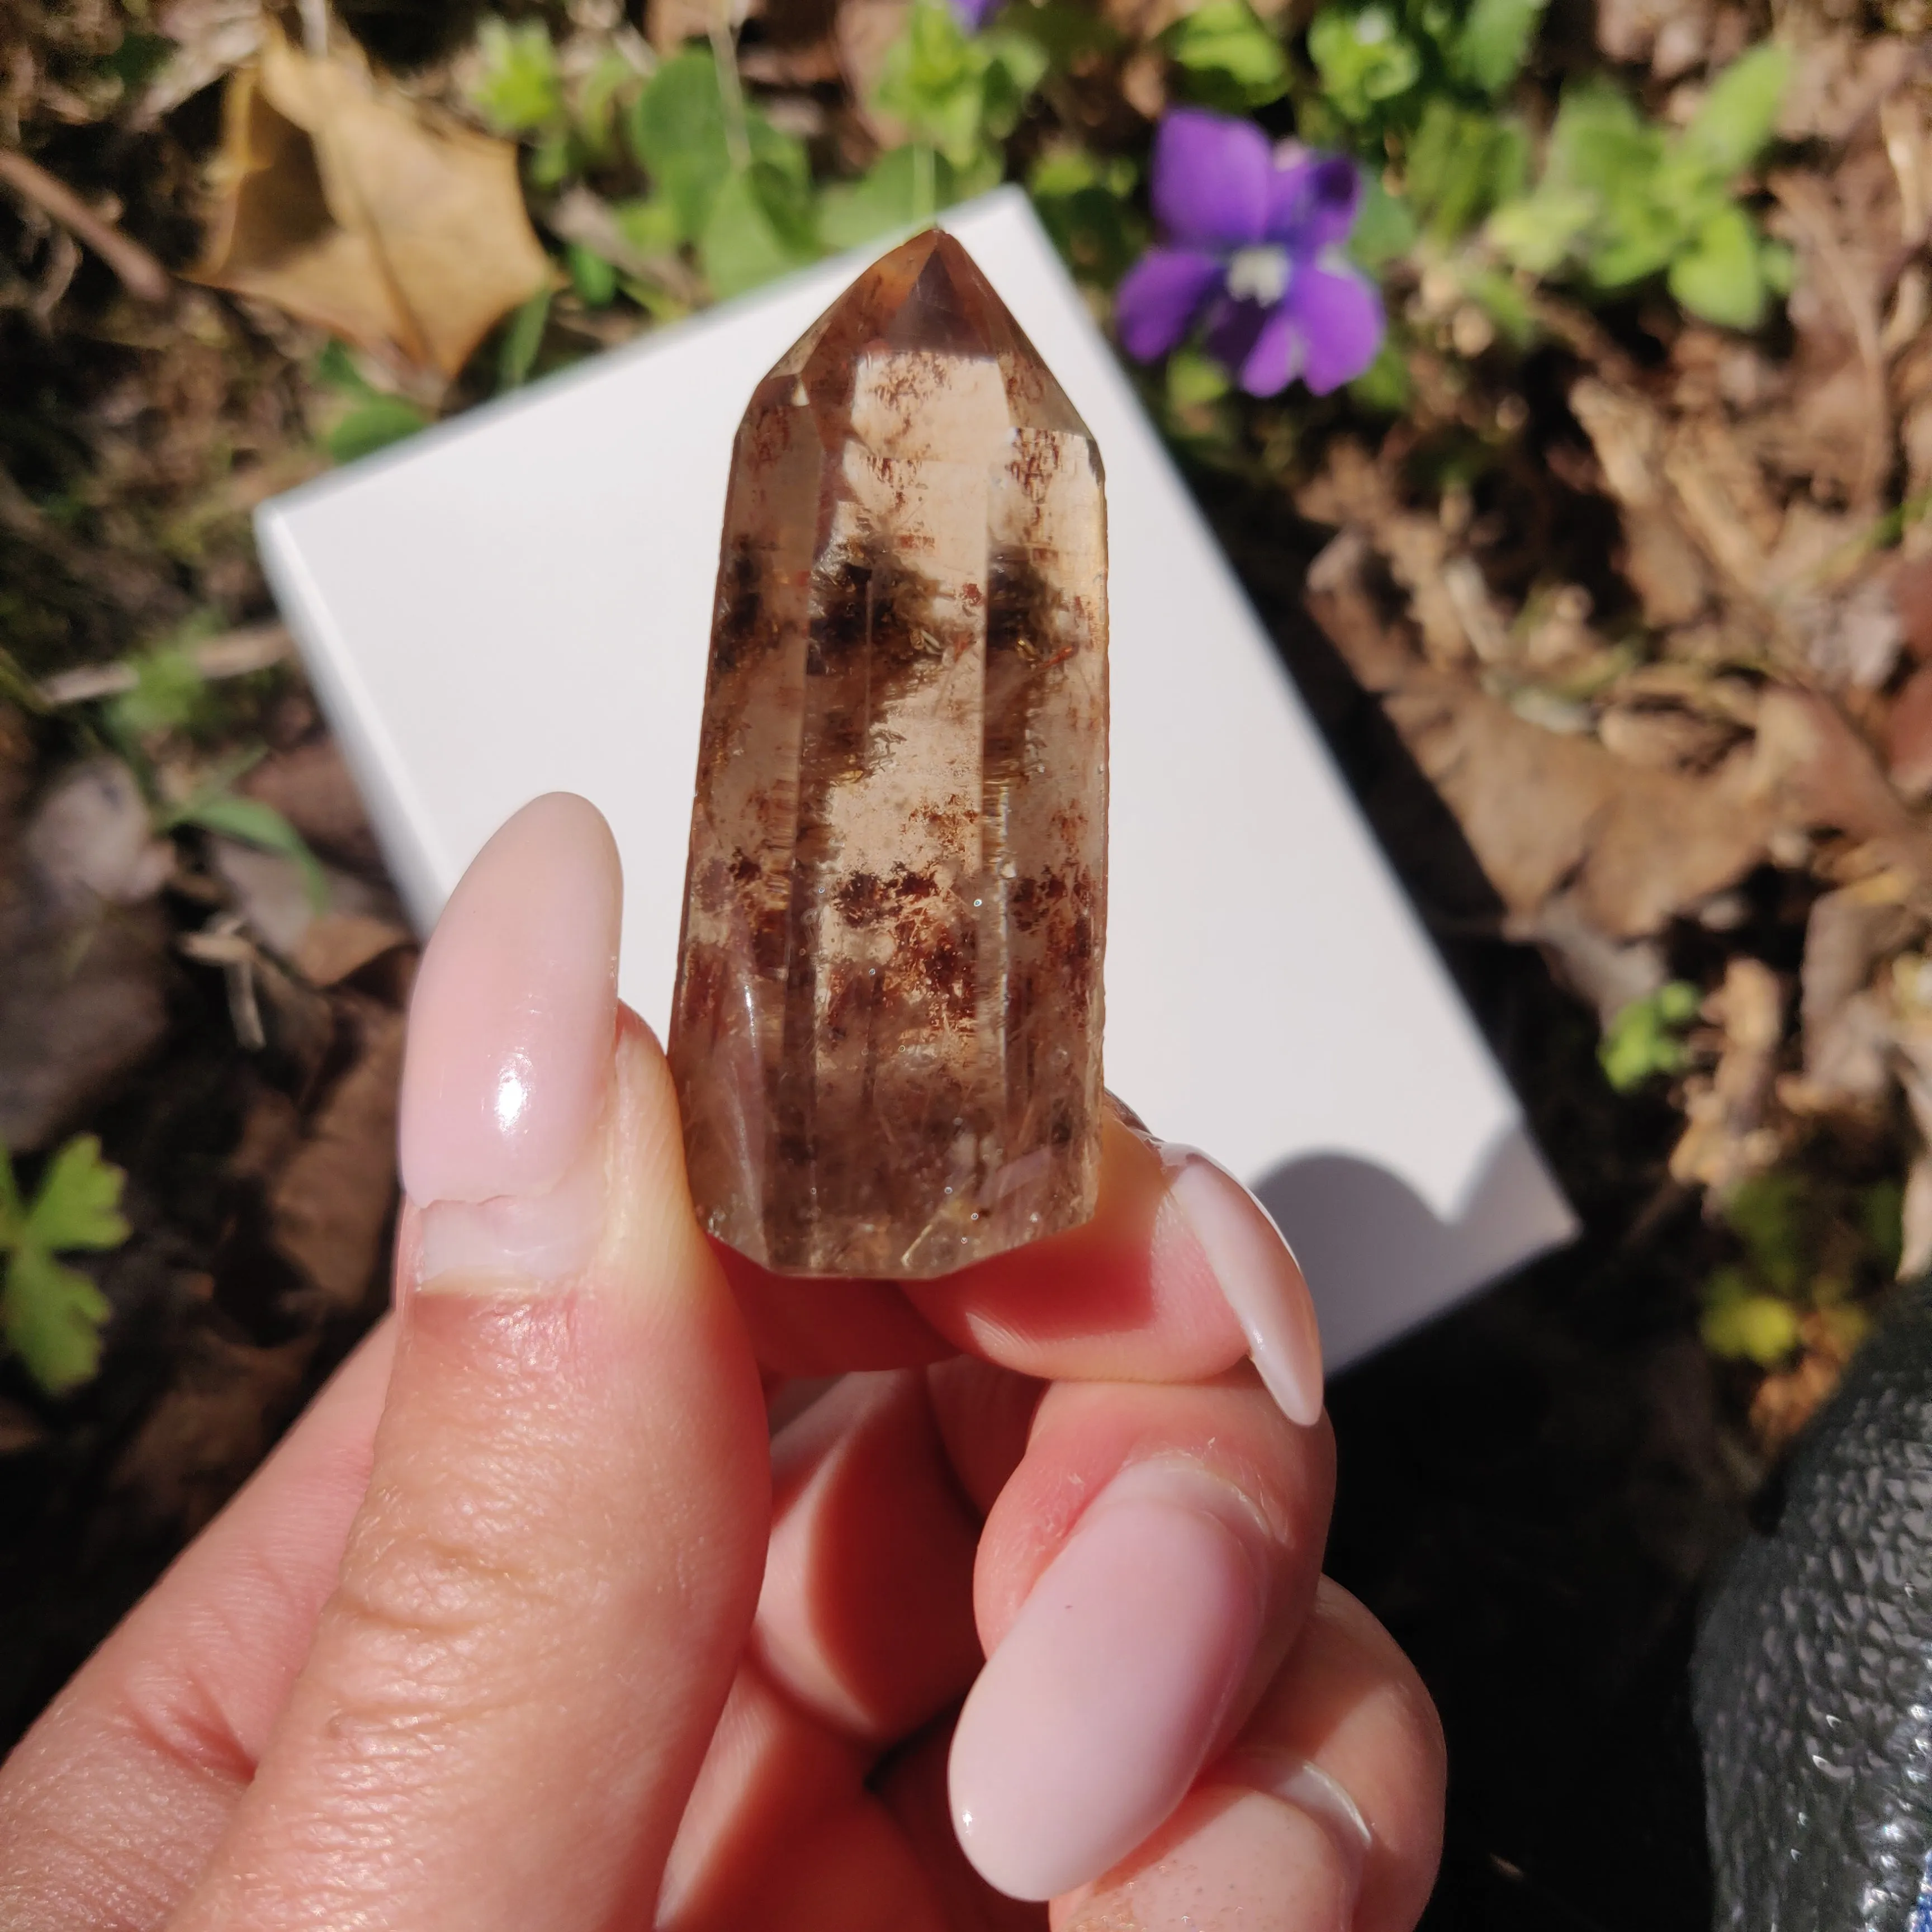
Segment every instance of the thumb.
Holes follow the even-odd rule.
[[[614,992],[621,889],[616,850],[601,817],[581,800],[556,794],[526,807],[494,837],[457,889],[426,953],[413,1002],[402,1110],[402,1167],[409,1199],[400,1246],[400,1340],[369,1488],[308,1659],[225,1838],[175,1922],[178,1932],[341,1927],[590,1930],[628,1917],[647,1924],[664,1862],[752,1623],[768,1527],[768,1453],[757,1374],[728,1293],[692,1216],[670,1082],[657,1044]]]

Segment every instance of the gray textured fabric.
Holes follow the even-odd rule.
[[[1694,1668],[1694,1710],[1705,1759],[1708,1825],[1720,1932],[1932,1932],[1932,1896],[1925,1886],[1932,1836],[1932,1286],[1922,1282],[1902,1295],[1896,1312],[1858,1354],[1840,1391],[1797,1450],[1774,1534],[1751,1538],[1723,1580],[1700,1634]]]

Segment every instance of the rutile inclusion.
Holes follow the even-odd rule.
[[[865,272],[758,386],[737,434],[724,520],[669,1054],[682,1110],[688,1169],[700,1220],[712,1234],[771,1269],[802,1274],[921,1278],[941,1274],[1090,1218],[1099,1178],[1107,758],[1106,542],[1102,470],[1092,437],[982,274],[956,240],[928,231]]]

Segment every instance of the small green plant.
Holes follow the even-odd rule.
[[[1080,147],[1068,144],[1048,148],[1037,158],[1028,177],[1028,188],[1042,223],[1077,277],[1112,289],[1144,247],[1148,238],[1145,221],[1134,212],[1130,198],[1139,178],[1139,170],[1125,157],[1102,160]]]
[[[1307,48],[1327,106],[1346,123],[1377,134],[1415,128],[1433,103],[1454,104],[1490,111],[1515,81],[1529,52],[1547,2],[1543,0],[1372,0],[1366,6],[1330,5],[1316,14],[1308,29]]]
[[[484,20],[478,28],[477,47],[480,71],[470,91],[471,100],[492,124],[505,134],[527,136],[551,131],[563,122],[566,110],[563,87],[555,50],[546,27],[539,19],[512,23],[492,16]]]
[[[910,220],[927,219],[942,202],[943,189],[933,164],[943,160],[951,171],[950,190],[956,194],[975,192],[997,183],[1004,170],[1000,144],[1016,128],[1028,100],[1048,68],[1050,55],[1038,40],[1001,26],[970,34],[946,0],[914,0],[904,29],[888,52],[874,97],[878,108],[904,123],[910,134]]]
[[[1292,73],[1284,50],[1274,32],[1259,20],[1244,0],[1205,0],[1205,4],[1184,15],[1162,32],[1157,42],[1173,64],[1179,94],[1196,104],[1224,112],[1243,113],[1279,99],[1288,91]]]
[[[1394,253],[1406,252],[1420,234],[1442,245],[1466,235],[1498,203],[1521,194],[1526,182],[1530,142],[1521,121],[1503,107],[1534,42],[1547,0],[1370,0],[1370,4],[1329,4],[1315,14],[1306,41],[1316,86],[1298,99],[1298,116],[1312,140],[1352,146],[1364,160],[1395,164],[1402,184],[1400,202],[1409,232]]]
[[[1598,1051],[1599,1062],[1611,1086],[1619,1093],[1630,1092],[1657,1076],[1678,1073],[1688,1062],[1683,1031],[1696,1016],[1700,1003],[1699,989],[1688,982],[1673,980],[1651,994],[1630,1003],[1618,1011],[1605,1032]]]
[[[30,1204],[22,1198],[7,1150],[0,1147],[0,1255],[5,1256],[4,1277],[0,1277],[0,1337],[40,1387],[51,1396],[67,1393],[92,1378],[98,1368],[109,1304],[91,1280],[57,1258],[63,1251],[112,1250],[127,1239],[130,1228],[118,1210],[124,1177],[120,1169],[102,1160],[98,1138],[82,1135],[68,1142],[52,1157]]]
[[[1742,1182],[1724,1204],[1724,1219],[1742,1250],[1740,1259],[1715,1269],[1706,1285],[1700,1330],[1706,1347],[1721,1358],[1747,1360],[1766,1370],[1779,1367],[1805,1343],[1824,1340],[1841,1355],[1848,1354],[1869,1328],[1869,1318],[1860,1300],[1892,1278],[1898,1250],[1900,1191],[1894,1183],[1882,1183],[1850,1190],[1798,1172],[1774,1170]]]
[[[712,49],[694,44],[664,62],[632,105],[625,123],[628,145],[652,182],[652,218],[674,242],[692,246],[714,296],[726,298],[814,260],[821,251],[808,158],[802,141],[777,129],[745,99],[734,72],[722,68]]]
[[[529,178],[538,188],[553,191],[574,176],[609,161],[616,153],[616,122],[624,101],[634,94],[643,79],[638,69],[615,50],[607,51],[567,88],[555,48],[541,20],[510,23],[490,16],[479,26],[476,46],[477,68],[469,92],[472,103],[493,127],[531,144]]]
[[[321,440],[331,459],[340,464],[350,462],[407,438],[428,425],[430,418],[424,411],[401,397],[378,390],[362,373],[350,351],[340,342],[331,341],[322,351],[314,367],[314,381],[332,397],[337,415]]]
[[[188,797],[156,813],[155,830],[166,833],[186,826],[223,836],[289,860],[296,868],[312,908],[319,914],[327,908],[329,895],[327,877],[319,860],[296,828],[281,812],[262,801],[236,794],[232,788],[236,780],[263,754],[258,752],[230,763],[213,773]]]
[[[1515,266],[1540,277],[1578,276],[1592,289],[1612,294],[1663,274],[1672,296],[1692,312],[1718,325],[1749,329],[1761,321],[1768,295],[1789,290],[1792,266],[1788,250],[1762,237],[1753,217],[1735,200],[1737,180],[1769,142],[1791,65],[1786,49],[1768,44],[1748,50],[1716,78],[1695,118],[1679,132],[1646,121],[1621,92],[1600,80],[1567,90],[1550,134],[1542,173],[1534,189],[1496,210],[1486,230],[1496,248]]]

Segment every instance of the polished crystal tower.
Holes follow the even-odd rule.
[[[669,1054],[681,1101],[689,1177],[701,1222],[713,1234],[768,1268],[800,1274],[929,1278],[1084,1221],[1094,1210],[1100,1158],[1107,752],[1106,532],[1102,466],[1091,436],[985,278],[952,237],[924,232],[865,272],[758,386],[737,434],[724,520]]]

